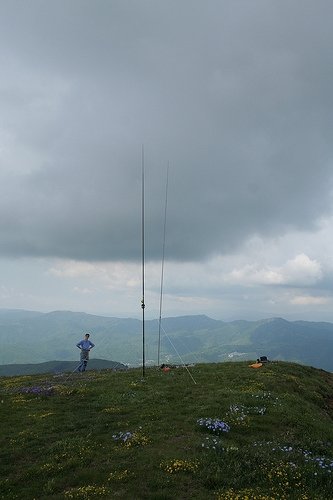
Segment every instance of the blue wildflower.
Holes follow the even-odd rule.
[[[230,426],[226,423],[218,419],[208,418],[201,418],[197,420],[198,425],[206,428],[210,431],[214,433],[229,432],[230,430]]]

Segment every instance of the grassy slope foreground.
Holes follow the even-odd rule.
[[[93,499],[98,498],[151,499],[331,499],[333,489],[333,374],[312,368],[285,362],[270,363],[256,370],[242,362],[200,365],[189,369],[178,368],[166,373],[153,369],[148,369],[143,382],[140,370],[88,372],[82,375],[74,374],[68,378],[36,375],[1,379],[0,499]],[[211,418],[212,429],[207,428]]]

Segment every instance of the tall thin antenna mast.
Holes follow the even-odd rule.
[[[161,333],[161,329],[162,307],[163,292],[164,270],[165,252],[166,230],[167,209],[168,191],[169,166],[169,162],[168,161],[167,171],[166,184],[165,199],[164,222],[163,244],[162,259],[161,275],[160,296],[159,321],[158,338],[158,358],[157,365],[160,366],[160,355]]]
[[[145,201],[144,197],[145,191],[145,186],[144,163],[144,147],[142,144],[142,215],[142,222],[141,220],[142,226],[142,298],[141,302],[142,314],[142,373],[143,379],[145,376],[145,209]]]

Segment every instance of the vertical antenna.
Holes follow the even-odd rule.
[[[159,321],[158,338],[158,356],[157,365],[160,366],[160,355],[161,333],[161,328],[162,306],[163,290],[164,270],[165,252],[166,230],[167,209],[168,191],[169,164],[168,162],[167,170],[166,185],[165,198],[164,221],[163,245],[162,258],[161,276],[160,295]]]
[[[141,302],[142,314],[142,373],[143,379],[145,376],[145,313],[145,253],[145,209],[145,202],[144,198],[145,190],[144,160],[144,147],[142,144],[142,219],[141,223],[142,227],[142,298]]]

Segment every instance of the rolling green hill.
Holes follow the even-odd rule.
[[[162,319],[160,362],[181,363],[215,362],[233,360],[252,360],[262,355],[266,355],[272,360],[294,361],[333,372],[333,323],[295,321],[290,322],[280,318],[275,318],[258,321],[240,321],[226,322],[215,320],[203,315],[168,318]],[[141,320],[96,316],[83,313],[60,311],[49,313],[42,313],[25,311],[0,311],[0,340],[1,344],[0,365],[15,364],[41,363],[57,359],[63,361],[73,361],[78,354],[75,345],[86,330],[91,332],[93,341],[96,345],[92,353],[92,357],[115,361],[132,366],[140,366],[142,362],[142,324]],[[157,365],[158,337],[158,320],[150,320],[145,323],[146,343],[145,357],[148,365]]]
[[[129,500],[172,500],[176,499],[211,500],[331,500],[333,488],[333,374],[313,368],[286,362],[271,362],[258,369],[249,367],[247,362],[227,362],[215,364],[202,364],[189,368],[176,368],[166,373],[155,368],[147,369],[144,378],[140,369],[117,372],[111,370],[91,371],[64,378],[48,375],[0,378],[1,429],[0,438],[0,499],[43,500],[114,498]]]

